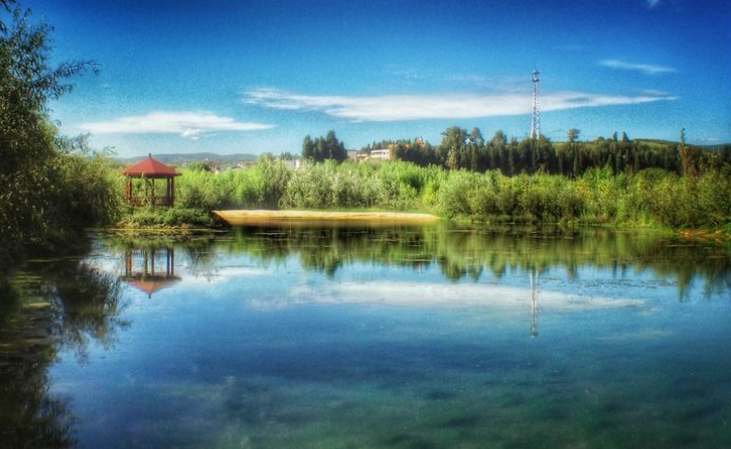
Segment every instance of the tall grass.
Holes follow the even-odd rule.
[[[179,207],[210,210],[231,208],[340,209],[368,209],[433,212],[446,217],[468,217],[476,219],[503,219],[552,223],[564,221],[577,221],[591,223],[613,223],[681,228],[692,227],[728,227],[731,223],[731,173],[728,168],[706,172],[696,177],[686,177],[659,169],[644,170],[632,175],[616,174],[609,168],[588,170],[580,177],[573,180],[561,175],[539,174],[507,176],[496,170],[480,173],[463,170],[449,171],[435,166],[423,167],[400,161],[366,164],[324,162],[306,164],[297,171],[266,161],[261,161],[248,169],[230,170],[217,174],[204,171],[185,170],[177,182]]]

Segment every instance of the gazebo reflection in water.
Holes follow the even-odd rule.
[[[150,297],[154,293],[175,283],[182,279],[175,275],[175,250],[171,247],[160,247],[158,248],[129,248],[125,250],[125,272],[121,279],[138,289],[146,293]]]

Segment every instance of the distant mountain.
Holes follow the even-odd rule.
[[[731,147],[731,143],[702,144],[694,144],[690,143],[688,146],[700,148],[713,151],[723,151],[730,147]],[[633,141],[653,145],[679,146],[680,142],[657,139],[650,139],[640,138]]]
[[[166,164],[175,165],[179,166],[193,162],[204,161],[208,161],[222,167],[233,166],[241,162],[255,160],[258,156],[251,154],[242,153],[222,155],[214,153],[191,153],[187,154],[177,153],[171,154],[153,154],[154,158]],[[131,164],[142,160],[145,156],[138,156],[129,158],[113,158],[117,161],[124,164]]]
[[[721,144],[716,144],[700,145],[700,147],[708,150],[721,152],[724,151],[731,151],[731,143],[723,143]]]

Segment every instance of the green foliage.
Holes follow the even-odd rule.
[[[319,137],[313,141],[309,135],[306,136],[303,142],[302,155],[303,159],[308,161],[321,162],[328,160],[333,160],[341,162],[347,159],[347,152],[343,143],[337,139],[335,131],[330,130],[325,138]]]
[[[83,137],[73,140],[59,138],[57,130],[48,117],[48,101],[59,97],[73,88],[64,80],[96,67],[90,62],[66,62],[52,69],[49,41],[50,26],[43,23],[35,25],[30,22],[30,12],[17,9],[13,12],[11,23],[3,22],[3,29],[0,35],[0,162],[0,263],[6,262],[31,248],[48,245],[51,240],[63,239],[63,230],[77,230],[86,226],[105,223],[113,220],[118,211],[118,198],[113,189],[114,177],[110,175],[110,164],[105,158],[88,150]],[[5,10],[11,2],[6,1],[0,4]]]
[[[226,198],[232,193],[225,190],[225,186],[221,178],[208,171],[189,169],[181,170],[182,176],[177,177],[175,181],[176,191],[176,204],[183,208],[196,208],[206,210],[210,210],[225,202]]]
[[[186,168],[189,170],[194,171],[203,171],[210,172],[214,171],[213,168],[212,163],[211,163],[207,161],[194,161],[194,162],[187,164]]]
[[[648,168],[658,168],[695,177],[705,170],[731,165],[731,151],[712,150],[686,145],[682,133],[680,145],[670,142],[642,140],[631,140],[624,132],[620,140],[615,133],[611,139],[598,138],[593,141],[579,141],[580,130],[573,128],[568,131],[566,143],[554,143],[542,136],[534,141],[526,138],[519,142],[515,137],[509,140],[499,129],[492,139],[486,141],[477,127],[470,132],[458,127],[451,127],[444,131],[441,143],[435,147],[421,140],[410,142],[402,140],[394,143],[394,158],[424,166],[435,164],[451,170],[464,169],[481,172],[498,169],[505,175],[542,173],[561,174],[577,179],[588,169],[610,167],[614,174],[633,174]]]
[[[56,146],[59,153],[55,160],[54,179],[54,198],[50,212],[57,220],[57,226],[65,227],[113,224],[121,216],[123,208],[123,182],[119,175],[119,169],[108,158],[106,154],[93,151],[88,147],[86,135],[75,138],[56,138]]]
[[[131,228],[148,228],[171,227],[192,227],[207,228],[215,226],[216,222],[209,212],[195,208],[185,208],[181,207],[163,208],[145,207],[147,208],[134,208],[126,215],[120,224],[124,227]]]
[[[622,223],[679,228],[690,227],[721,227],[731,222],[731,169],[709,170],[696,178],[682,177],[673,172],[657,169],[644,170],[634,175],[615,175],[611,167],[591,168],[575,181],[565,176],[542,173],[507,176],[497,169],[483,174],[465,170],[447,170],[435,166],[423,167],[400,161],[389,161],[377,164],[326,161],[322,163],[307,163],[297,170],[291,170],[280,164],[260,163],[247,169],[225,171],[219,174],[185,171],[178,183],[178,200],[181,206],[206,210],[225,208],[364,209],[431,211],[449,217],[470,217],[478,219],[505,219],[554,223],[565,221],[581,221],[591,223]]]
[[[415,191],[407,182],[400,179],[401,173],[397,170],[390,170],[389,164],[376,165],[347,163],[339,166],[332,162],[321,164],[306,164],[299,170],[295,171],[280,202],[280,206],[287,208],[359,208],[382,207],[393,209],[402,209],[407,207],[406,198],[413,198]]]
[[[448,216],[494,217],[499,215],[549,222],[580,219],[589,222],[602,222],[644,224],[675,228],[702,227],[718,228],[731,221],[731,177],[729,172],[709,171],[696,179],[657,169],[645,170],[634,176],[614,176],[609,168],[590,170],[578,180],[572,181],[563,176],[539,174],[506,177],[498,172],[489,172],[483,175],[460,171],[452,173],[441,188],[439,202],[439,211]]]
[[[439,194],[439,204],[441,212],[449,216],[457,216],[462,215],[467,216],[480,213],[474,207],[473,199],[478,201],[477,194],[480,189],[481,185],[480,181],[482,177],[476,174],[464,171],[457,171],[452,173],[447,182],[441,188]]]
[[[573,219],[679,227],[728,226],[731,221],[731,151],[712,152],[686,146],[683,133],[679,147],[673,143],[612,138],[580,143],[578,130],[569,130],[569,143],[555,144],[542,137],[536,141],[509,139],[500,130],[488,141],[477,127],[470,132],[455,126],[446,130],[441,145],[434,147],[421,140],[374,143],[378,147],[393,145],[396,160],[380,164],[339,163],[346,159],[345,147],[333,131],[313,140],[308,135],[303,143],[304,166],[295,172],[265,156],[251,168],[215,173],[205,165],[190,166],[176,182],[177,208],[127,210],[121,198],[124,181],[117,168],[105,155],[89,150],[85,135],[74,139],[62,138],[48,116],[48,103],[73,89],[65,80],[96,68],[91,62],[68,62],[52,68],[49,41],[50,25],[32,25],[29,12],[16,9],[10,21],[0,20],[0,236],[0,263],[33,248],[69,239],[69,231],[121,221],[142,225],[211,225],[209,210],[223,208],[375,208],[393,210],[433,210],[448,216],[492,217],[502,216],[550,222]],[[0,13],[8,10],[13,1],[0,0]]]

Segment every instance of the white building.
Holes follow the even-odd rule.
[[[372,151],[371,150],[369,159],[372,160],[391,160],[392,158],[392,150],[390,149],[377,149]]]
[[[292,169],[297,170],[301,167],[301,159],[297,158],[299,159],[286,160],[282,160],[283,165],[288,168]]]

